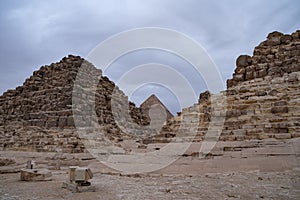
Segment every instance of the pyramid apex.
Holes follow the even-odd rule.
[[[167,115],[167,119],[172,118],[170,117],[174,117],[173,116],[166,106],[165,106],[155,94],[151,94],[140,106],[143,110],[147,112],[150,108],[152,106],[157,104],[162,106],[166,111]]]

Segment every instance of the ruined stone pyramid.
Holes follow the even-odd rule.
[[[177,136],[178,141],[196,142],[203,141],[209,129],[216,132],[216,140],[231,141],[254,140],[271,139],[282,140],[300,137],[300,48],[300,31],[298,30],[290,35],[280,33],[276,31],[269,34],[266,40],[262,42],[254,49],[253,56],[245,55],[239,56],[236,61],[236,67],[232,79],[227,80],[227,90],[221,92],[217,94],[212,94],[208,91],[201,93],[199,98],[199,102],[190,107],[183,109],[181,115],[175,118],[170,119],[161,134],[151,139],[147,139],[146,143],[155,142],[170,142],[173,137]],[[214,106],[212,102],[212,98],[216,104],[220,104],[225,106]],[[221,126],[217,125],[224,120]]]
[[[269,34],[266,40],[256,47],[252,56],[243,55],[238,57],[233,78],[227,81],[227,90],[214,94],[207,92],[200,94],[199,102],[188,108],[183,109],[179,117],[170,118],[159,135],[152,138],[154,142],[160,142],[180,134],[181,141],[202,141],[210,125],[213,129],[215,125],[212,119],[225,118],[224,125],[221,130],[220,140],[228,141],[239,140],[259,140],[271,138],[281,140],[300,137],[300,47],[300,30],[289,35],[275,32]],[[95,94],[97,121],[92,123],[99,123],[110,140],[117,141],[127,137],[126,133],[122,131],[116,122],[112,109],[112,93],[116,91],[117,103],[128,106],[131,122],[140,125],[149,125],[148,117],[144,113],[141,108],[137,108],[133,103],[128,101],[128,97],[111,81],[107,77],[103,77],[101,70],[97,70],[92,64],[77,56],[69,56],[56,63],[42,67],[37,71],[20,86],[13,90],[9,90],[0,97],[0,148],[17,150],[78,152],[83,152],[85,148],[77,133],[73,117],[72,95],[85,102],[88,98],[82,92],[73,93],[74,82],[78,71],[83,64],[87,65],[88,69],[85,73],[89,73],[100,77]],[[226,101],[223,108],[214,107],[213,102],[223,101],[226,95]],[[179,129],[181,123],[185,124]],[[88,120],[82,117],[83,121]],[[126,119],[121,122],[126,123]]]
[[[112,140],[123,137],[122,131],[120,130],[115,122],[111,107],[111,100],[113,91],[117,91],[120,102],[127,102],[132,120],[137,123],[146,124],[146,116],[143,115],[141,109],[135,107],[133,103],[128,101],[128,97],[114,85],[115,84],[106,77],[102,76],[101,70],[97,69],[90,63],[78,56],[69,55],[60,61],[49,66],[43,66],[38,70],[34,72],[32,76],[25,81],[23,85],[18,87],[14,90],[9,90],[0,97],[0,147],[7,149],[19,149],[39,151],[55,151],[59,150],[69,152],[82,152],[84,148],[77,134],[73,117],[72,104],[72,95],[82,99],[82,106],[87,99],[83,92],[74,93],[73,88],[77,73],[82,65],[86,65],[90,75],[92,74],[100,77],[95,96],[95,106],[99,124],[103,126],[109,137]]]

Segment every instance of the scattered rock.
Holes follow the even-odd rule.
[[[11,165],[16,163],[17,162],[13,159],[9,158],[0,158],[0,166],[6,166]]]
[[[21,172],[20,176],[20,180],[25,181],[48,181],[52,180],[52,175],[51,171],[50,171],[46,169],[22,169]]]

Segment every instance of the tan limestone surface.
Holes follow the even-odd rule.
[[[288,35],[277,32],[270,33],[266,40],[255,48],[253,56],[242,55],[237,60],[237,66],[232,79],[227,81],[227,90],[216,94],[205,92],[200,94],[199,102],[188,108],[183,109],[180,115],[170,119],[159,134],[146,138],[133,137],[119,127],[128,126],[131,132],[140,132],[136,127],[150,124],[141,108],[137,108],[107,77],[103,77],[101,72],[80,57],[70,56],[57,63],[46,66],[37,71],[18,88],[6,92],[0,98],[0,175],[0,199],[6,200],[13,199],[180,199],[300,199],[300,165],[299,161],[300,149],[300,109],[299,91],[300,73],[300,30]],[[90,102],[95,96],[97,120],[90,123],[98,123],[104,127],[105,136],[119,146],[125,148],[123,152],[107,152],[108,157],[112,154],[125,155],[130,152],[139,152],[143,153],[157,151],[169,144],[184,145],[193,142],[186,152],[179,154],[169,152],[168,156],[177,159],[174,163],[151,173],[137,174],[125,174],[109,168],[90,155],[86,150],[76,132],[73,112],[82,109],[87,115],[93,108],[83,103],[73,110],[72,96],[83,102]],[[67,178],[68,166],[90,166],[95,175],[93,183],[96,187],[96,193],[73,193],[60,187]],[[53,175],[51,182],[21,182],[19,171],[26,166],[26,160],[36,160],[38,167],[50,169]],[[89,85],[92,79],[84,79],[74,94],[73,86],[78,71],[83,63],[87,68],[82,72],[84,77],[99,77],[99,82],[95,88],[95,95],[90,95]],[[206,140],[213,140],[217,141],[211,152],[202,157],[199,149]],[[132,120],[121,119],[117,123],[112,107],[116,108],[119,114],[130,115]],[[131,160],[120,160],[118,164],[135,165]],[[80,126],[90,121],[79,115],[82,119]],[[121,113],[127,105],[128,113]],[[211,135],[207,134],[210,129]]]

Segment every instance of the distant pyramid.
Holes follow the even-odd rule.
[[[152,111],[156,110],[156,112],[154,114],[156,113],[156,115],[158,114],[157,110],[159,107],[165,111],[166,116],[165,117],[167,121],[169,119],[174,116],[172,114],[164,104],[160,101],[157,96],[153,94],[145,100],[140,106],[140,107],[146,115],[148,115],[151,119],[151,109]],[[153,112],[152,113],[153,115]]]

